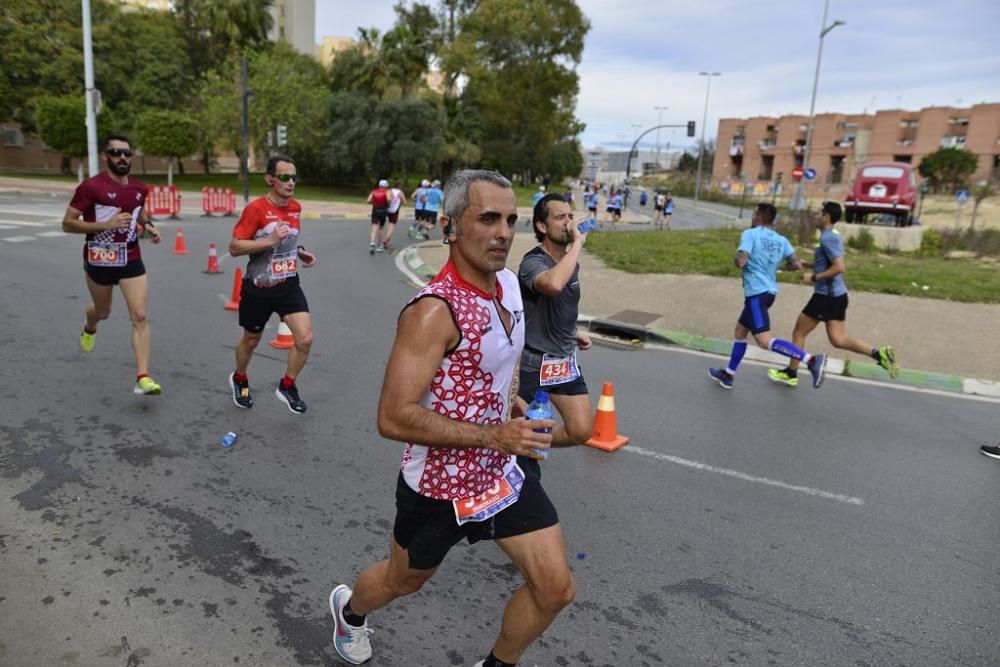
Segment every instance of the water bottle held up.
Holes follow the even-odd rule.
[[[578,228],[580,232],[585,234],[597,229],[598,225],[596,220],[592,215],[578,224]]]
[[[554,418],[554,411],[547,392],[543,390],[536,391],[534,399],[530,405],[526,414],[526,418],[530,420],[550,420]],[[532,449],[535,453],[547,459],[550,453],[548,450]],[[536,429],[536,432],[547,433],[551,433],[552,428],[545,428],[541,429]]]

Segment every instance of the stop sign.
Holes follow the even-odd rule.
[[[794,180],[801,180],[803,176],[804,172],[803,167],[794,167],[791,173]]]

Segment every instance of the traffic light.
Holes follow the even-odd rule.
[[[695,121],[688,121],[687,126],[687,137],[695,137]]]
[[[776,185],[780,185],[782,182],[782,178],[783,174],[779,171],[776,175],[776,179],[775,181]]]
[[[276,125],[276,147],[285,147],[287,144],[287,126],[280,124]]]

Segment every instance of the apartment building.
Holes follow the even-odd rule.
[[[978,155],[978,168],[971,178],[973,182],[1000,177],[1000,103],[984,103],[967,108],[930,107],[917,111],[885,110],[870,114],[825,113],[814,116],[813,139],[809,166],[817,171],[816,179],[806,182],[808,194],[817,195],[846,193],[858,166],[871,161],[899,161],[918,165],[924,156],[944,146],[959,147]],[[725,188],[735,182],[773,184],[780,172],[787,192],[794,167],[803,167],[808,116],[790,115],[777,118],[721,119],[718,128],[716,153],[712,169],[712,184]]]

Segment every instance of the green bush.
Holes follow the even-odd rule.
[[[940,231],[932,228],[928,228],[923,231],[919,253],[922,256],[927,257],[940,256],[944,254],[944,244],[945,240]]]
[[[847,242],[848,246],[856,250],[866,253],[876,251],[876,245],[874,236],[867,228],[861,228],[858,233],[850,238]]]

